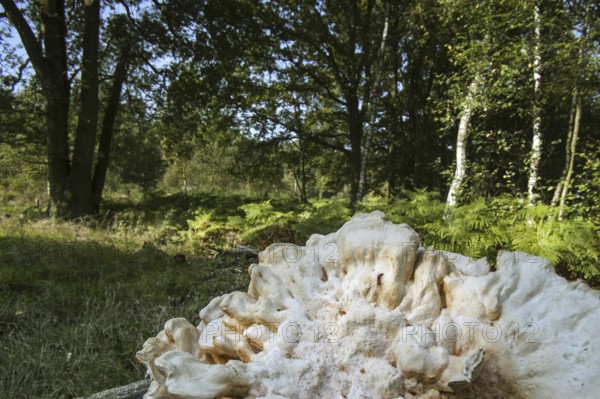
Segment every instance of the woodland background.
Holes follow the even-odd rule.
[[[245,270],[254,257],[239,250],[240,245],[261,249],[273,242],[304,243],[310,234],[332,232],[355,213],[381,209],[395,222],[409,223],[422,237],[423,245],[495,260],[498,250],[520,250],[550,259],[562,276],[598,285],[600,248],[600,6],[591,0],[424,0],[420,1],[342,0],[181,0],[0,1],[0,334],[1,338],[0,397],[74,397],[144,378],[133,357],[145,338],[155,334],[169,317],[184,316],[197,323],[197,312],[212,297],[247,285]]]

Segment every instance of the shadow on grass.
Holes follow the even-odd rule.
[[[174,317],[185,317],[193,323],[198,323],[198,311],[217,295],[247,287],[247,275],[244,264],[223,264],[224,260],[209,260],[176,264],[170,256],[155,248],[146,246],[128,247],[127,243],[99,244],[93,241],[68,240],[16,232],[0,236],[0,356],[0,398],[67,398],[81,396],[144,378],[144,370],[134,359],[135,353],[146,339],[161,330],[165,321]]]
[[[260,198],[241,195],[222,195],[207,193],[196,193],[192,195],[185,195],[181,193],[168,194],[160,193],[154,193],[148,195],[138,202],[121,202],[108,199],[104,201],[99,221],[101,225],[109,225],[117,219],[125,217],[130,218],[135,215],[141,224],[146,224],[167,220],[173,225],[182,228],[187,228],[187,220],[193,216],[193,212],[199,210],[211,211],[215,214],[222,217],[233,216],[243,216],[244,212],[238,207],[254,202],[261,201]]]

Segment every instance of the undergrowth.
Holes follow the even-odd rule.
[[[556,209],[543,204],[529,207],[519,200],[511,197],[480,198],[470,203],[456,207],[446,214],[444,203],[438,200],[435,194],[423,191],[405,193],[401,199],[391,199],[370,195],[362,203],[358,212],[383,211],[394,223],[406,223],[420,234],[423,246],[456,252],[475,258],[487,257],[493,266],[500,250],[520,251],[547,258],[562,271],[568,271],[568,277],[580,277],[591,279],[600,276],[600,226],[592,219],[574,216],[558,222]],[[273,242],[288,242],[303,245],[312,233],[326,234],[337,230],[352,214],[344,199],[314,201],[310,204],[284,203],[269,200],[244,204],[238,208],[243,214],[226,215],[200,207],[192,213],[182,241],[212,243],[219,246],[232,247],[238,244],[249,245],[261,249]]]
[[[95,392],[143,379],[145,371],[135,360],[135,354],[146,339],[160,331],[165,321],[174,317],[184,317],[198,324],[198,311],[215,296],[247,287],[247,274],[239,259],[224,259],[181,258],[174,254],[148,243],[138,234],[111,234],[107,231],[95,231],[84,226],[68,223],[36,223],[32,225],[12,225],[4,221],[0,235],[1,260],[0,275],[0,359],[0,398],[70,398],[88,395]]]
[[[198,324],[198,312],[211,298],[233,290],[245,290],[248,282],[246,267],[253,261],[235,253],[236,245],[246,245],[260,250],[274,242],[304,243],[312,233],[327,234],[338,229],[352,214],[344,199],[317,200],[307,205],[284,199],[267,200],[240,196],[219,196],[205,194],[192,197],[181,195],[148,197],[138,204],[114,201],[100,215],[75,222],[62,222],[44,218],[30,209],[19,214],[15,203],[0,221],[0,349],[0,398],[68,398],[81,396],[144,378],[144,370],[133,358],[145,339],[156,334],[170,317],[185,317]],[[600,248],[598,222],[573,215],[559,223],[553,208],[542,205],[527,207],[515,198],[482,198],[444,213],[444,205],[435,194],[421,191],[406,193],[400,198],[391,199],[370,195],[363,202],[358,212],[383,211],[393,222],[409,224],[420,234],[423,246],[458,252],[476,258],[486,256],[493,263],[499,250],[518,250],[548,258],[562,275],[571,278],[584,277],[597,286]]]

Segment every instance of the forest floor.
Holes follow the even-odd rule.
[[[6,202],[0,213],[0,372],[0,399],[41,398],[74,398],[143,379],[146,371],[134,358],[146,339],[156,335],[169,318],[184,317],[195,324],[199,323],[198,313],[213,297],[236,290],[246,290],[248,282],[247,266],[256,261],[255,257],[233,250],[239,244],[261,249],[273,242],[303,243],[312,232],[327,233],[337,230],[351,215],[343,200],[320,200],[308,205],[289,200],[268,200],[235,196],[220,197],[206,194],[194,196],[180,195],[150,198],[136,204],[125,201],[108,202],[102,214],[75,222],[47,219],[35,208],[26,208]],[[395,222],[406,221],[421,233],[438,218],[444,206],[427,200],[419,202],[415,197],[403,203],[396,202],[385,210]],[[386,206],[382,199],[374,199],[361,210],[368,211]],[[571,270],[564,267],[556,269],[567,278],[579,277]],[[473,255],[479,255],[495,249],[481,246]],[[438,236],[430,234],[427,239],[431,242]],[[597,286],[598,278],[589,282]]]
[[[246,268],[253,260],[242,254],[219,254],[209,250],[204,253],[178,252],[176,246],[156,245],[153,231],[140,226],[114,229],[90,227],[90,223],[41,220],[24,223],[14,218],[1,218],[0,223],[0,291],[0,398],[74,398],[143,379],[146,369],[135,360],[135,355],[146,339],[157,334],[169,318],[184,317],[195,324],[199,323],[198,312],[214,297],[236,290],[246,290],[248,282]]]

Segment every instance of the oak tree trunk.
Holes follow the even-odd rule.
[[[70,97],[70,84],[67,69],[65,12],[64,1],[58,0],[51,0],[41,3],[40,11],[42,38],[38,39],[21,11],[13,0],[0,0],[7,17],[16,30],[27,53],[35,72],[43,87],[43,92],[46,102],[46,131],[48,166],[48,182],[51,205],[51,212],[59,216],[67,216],[69,212],[69,204],[70,200],[68,179],[70,172],[68,135],[68,128]]]
[[[85,7],[81,81],[80,109],[76,131],[70,178],[71,191],[72,195],[71,202],[71,217],[77,217],[93,213],[95,209],[92,197],[92,174],[97,132],[99,104],[98,95],[98,52],[99,42],[100,0],[90,0],[85,2]]]
[[[71,197],[70,193],[69,176],[71,169],[69,159],[68,128],[70,97],[70,84],[67,63],[65,6],[62,0],[52,0],[42,4],[41,11],[41,18],[45,55],[38,42],[25,48],[29,52],[42,54],[43,60],[34,62],[38,65],[35,72],[41,72],[40,79],[42,83],[46,100],[46,114],[48,169],[48,178],[50,190],[51,212],[60,217],[69,216]],[[19,32],[24,42],[29,40],[28,34]],[[32,54],[35,59],[38,54]],[[34,60],[29,55],[33,65]]]
[[[24,12],[18,8],[14,0],[0,0],[8,18],[17,31],[36,74],[42,85],[46,106],[46,124],[49,192],[51,205],[50,212],[59,217],[78,217],[98,211],[104,183],[114,121],[120,98],[111,94],[104,119],[99,158],[93,178],[92,176],[99,110],[98,87],[98,58],[100,19],[100,0],[85,0],[84,7],[83,49],[81,68],[81,87],[79,112],[72,158],[69,152],[69,115],[71,86],[68,72],[67,57],[67,38],[64,0],[49,0],[40,2],[41,36],[39,40],[24,16]],[[112,92],[121,91],[125,73],[120,74],[118,65]]]
[[[121,100],[122,88],[125,82],[127,74],[127,67],[129,56],[130,47],[127,41],[121,50],[115,70],[112,84],[110,90],[107,104],[104,113],[101,132],[99,140],[98,153],[92,181],[92,199],[95,212],[99,211],[103,191],[110,157],[110,151],[115,128],[115,122]]]

